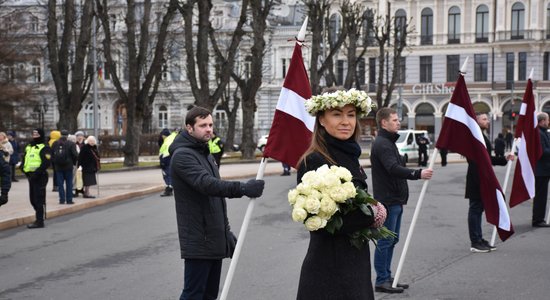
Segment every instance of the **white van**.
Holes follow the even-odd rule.
[[[398,130],[399,137],[397,141],[395,142],[400,154],[404,157],[405,162],[407,162],[411,159],[418,159],[418,146],[416,141],[418,137],[422,135],[429,139],[427,130],[415,130],[410,129],[406,130]]]

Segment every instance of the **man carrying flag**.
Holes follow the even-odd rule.
[[[550,137],[547,131],[549,123],[549,114],[542,112],[537,115],[538,124],[538,128],[540,135],[540,144],[542,147],[542,154],[536,164],[535,179],[535,194],[533,203],[532,226],[535,227],[550,227],[550,225],[544,222],[546,210],[548,190],[548,184],[550,180]]]
[[[468,217],[468,225],[472,252],[488,252],[496,249],[483,239],[481,227],[481,219],[484,209],[488,222],[498,227],[498,233],[503,241],[513,234],[513,230],[508,213],[501,187],[496,178],[492,165],[505,165],[507,160],[503,158],[499,159],[490,155],[492,149],[490,141],[482,131],[489,128],[489,119],[486,113],[476,116],[465,84],[464,77],[460,74],[450,102],[448,106],[441,132],[435,147],[456,152],[466,157],[468,161],[468,168],[466,182],[466,197],[470,202]],[[514,155],[508,155],[507,159],[514,159]]]

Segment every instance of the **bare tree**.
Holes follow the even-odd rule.
[[[93,15],[93,0],[85,0],[80,13],[77,8],[74,0],[67,0],[59,3],[55,0],[48,0],[47,8],[48,12],[47,31],[47,41],[50,66],[50,70],[56,91],[59,112],[62,117],[57,124],[58,128],[74,131],[78,129],[77,117],[88,94],[95,70],[90,69],[87,62],[91,36],[91,26]],[[59,9],[63,12],[62,17],[57,16]],[[60,27],[60,17],[62,21]]]
[[[360,53],[357,53],[358,45],[362,33],[364,28],[363,24],[367,20],[363,17],[365,9],[364,6],[357,2],[352,4],[349,0],[345,0],[341,7],[341,11],[343,22],[343,27],[346,27],[346,31],[348,34],[344,47],[347,59],[347,72],[343,84],[344,88],[349,89],[355,86],[359,87],[360,86],[358,78],[357,67],[359,60],[361,60],[366,52],[368,44],[364,43]]]
[[[136,166],[139,162],[140,135],[143,127],[144,114],[149,114],[161,79],[161,74],[164,61],[165,43],[168,33],[168,28],[178,8],[178,0],[170,0],[166,7],[160,7],[164,14],[156,35],[152,35],[150,31],[152,26],[151,17],[153,4],[151,0],[146,0],[137,4],[135,0],[126,0],[126,29],[124,45],[126,45],[128,69],[128,84],[126,89],[117,74],[113,57],[113,48],[122,46],[121,43],[117,44],[112,43],[114,34],[111,29],[109,11],[113,1],[97,0],[97,13],[101,21],[104,35],[103,45],[106,62],[106,70],[111,76],[113,84],[122,102],[126,105],[127,113],[127,124],[126,143],[123,149],[125,166]],[[142,5],[140,16],[136,15],[137,5]],[[152,51],[154,53],[151,60],[147,60],[147,54]]]
[[[222,58],[218,57],[219,69],[219,80],[216,88],[211,91],[210,84],[210,70],[212,65],[210,58],[212,51],[211,43],[216,41],[216,31],[214,30],[210,21],[210,14],[212,7],[212,0],[189,0],[180,2],[178,8],[183,18],[186,60],[187,66],[186,68],[188,81],[195,100],[195,104],[211,110],[215,107],[224,92],[234,66],[235,56],[238,50],[238,47],[244,33],[243,27],[247,19],[246,14],[249,0],[243,0],[239,19],[236,26],[231,35],[231,41],[228,47],[223,51],[227,54],[222,56]],[[194,8],[198,8],[198,21],[194,14]]]
[[[409,26],[410,22],[403,18],[392,18],[389,9],[386,16],[377,16],[375,23],[373,27],[374,31],[374,36],[377,42],[379,48],[378,57],[378,75],[376,97],[376,101],[379,108],[388,106],[390,102],[395,86],[401,75],[400,70],[402,57],[402,53],[407,46],[407,38],[408,34],[414,31],[414,28]],[[390,55],[389,51],[391,51],[391,57],[393,61],[390,80],[384,81],[384,78],[389,78],[390,70],[386,68]]]
[[[309,24],[311,24],[312,41],[311,46],[310,77],[310,82],[313,95],[321,93],[321,79],[324,75],[327,86],[333,84],[335,80],[333,72],[333,57],[337,54],[345,40],[347,33],[347,27],[335,28],[333,32],[338,34],[332,35],[329,29],[330,17],[329,10],[334,1],[331,0],[302,0],[308,9]]]

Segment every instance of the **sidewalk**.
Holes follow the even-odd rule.
[[[52,192],[52,181],[51,176],[46,189],[46,196],[47,218],[50,219],[59,216],[76,212],[100,205],[156,193],[160,194],[164,189],[164,185],[160,168],[146,169],[98,173],[98,186],[91,187],[91,194],[97,197],[93,199],[85,199],[81,196],[73,199],[75,204],[71,205],[59,204],[58,192]],[[23,178],[17,182],[13,182],[9,195],[9,203],[0,207],[0,230],[11,228],[32,223],[35,219],[35,213],[30,203],[28,181]],[[225,164],[221,163],[220,174],[223,179],[234,180],[242,180],[255,177],[258,171],[259,163],[243,163]],[[282,171],[282,166],[280,162],[269,160],[264,175],[279,175]],[[449,154],[448,162],[463,162],[466,161],[456,154]],[[370,160],[361,158],[360,163],[365,167],[370,167]],[[439,165],[439,156],[435,161]],[[408,166],[414,168],[414,164]]]

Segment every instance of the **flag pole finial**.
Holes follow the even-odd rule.
[[[531,68],[531,69],[528,79],[531,79],[532,81],[534,70],[534,68]]]
[[[297,41],[301,43],[303,43],[305,39],[305,37],[307,26],[308,20],[308,16],[306,16],[303,23],[301,28],[297,36]]]
[[[466,69],[469,57],[470,56],[467,56],[460,70],[460,73],[464,74],[466,73]]]

